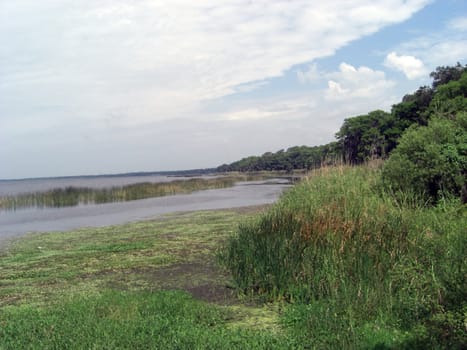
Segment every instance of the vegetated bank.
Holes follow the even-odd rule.
[[[466,288],[467,264],[465,257],[467,245],[467,215],[465,208],[458,199],[444,199],[435,206],[427,206],[411,193],[407,192],[397,198],[382,185],[380,167],[350,167],[323,168],[285,194],[276,205],[254,223],[244,224],[230,240],[221,255],[224,263],[232,274],[237,287],[247,295],[260,297],[265,300],[287,302],[282,322],[292,338],[305,348],[328,349],[346,348],[419,349],[434,348],[461,349],[466,343],[467,292]]]
[[[283,316],[283,323],[292,338],[305,348],[328,349],[346,348],[359,349],[425,349],[429,348],[464,349],[467,345],[467,237],[465,229],[467,224],[467,68],[459,64],[454,67],[439,67],[432,75],[434,81],[432,87],[422,87],[414,94],[406,95],[401,103],[393,106],[391,113],[375,111],[363,116],[346,119],[337,135],[338,141],[323,148],[334,150],[335,158],[355,166],[321,167],[283,196],[273,208],[256,222],[242,225],[226,245],[221,258],[232,274],[238,288],[246,294],[272,301],[285,301],[288,305]],[[287,151],[255,158],[248,158],[226,167],[261,167],[268,160],[281,160],[287,165],[291,159],[303,159],[292,164],[304,165],[307,149],[292,148]],[[357,166],[372,158],[379,158],[380,162]]]
[[[431,86],[422,86],[413,93],[406,94],[400,103],[394,104],[389,112],[378,110],[372,111],[366,114],[347,118],[336,134],[336,141],[320,146],[297,146],[275,152],[268,152],[260,156],[250,156],[229,164],[220,165],[217,169],[221,171],[244,171],[277,170],[290,171],[296,169],[314,169],[337,162],[349,164],[360,164],[375,158],[387,159],[398,144],[401,136],[407,129],[427,126],[428,122],[433,116],[447,120],[453,120],[458,113],[467,112],[467,65],[458,65],[437,67],[430,75],[433,81]]]

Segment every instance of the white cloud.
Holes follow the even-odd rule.
[[[467,31],[467,16],[462,16],[464,17],[458,17],[451,20],[448,24],[448,28],[452,30],[463,31]]]
[[[54,95],[65,95],[70,104],[79,109],[93,108],[101,114],[124,103],[138,113],[132,117],[148,121],[180,115],[179,106],[196,106],[200,101],[224,96],[243,90],[237,86],[280,76],[294,65],[329,55],[351,41],[374,32],[387,25],[405,20],[429,2],[418,0],[379,1],[357,0],[346,2],[331,0],[324,2],[311,2],[307,0],[288,1],[284,0],[270,1],[228,0],[221,2],[215,0],[197,1],[134,1],[124,0],[94,2],[52,1],[39,2],[31,0],[16,6],[4,4],[0,16],[2,79],[8,82],[0,92],[18,94],[31,103],[31,109],[38,103],[49,104]],[[39,76],[41,87],[39,92],[33,79]]]
[[[404,42],[391,50],[394,52],[404,52],[409,53],[418,59],[422,61],[424,66],[429,68],[425,70],[425,76],[428,83],[428,71],[432,71],[438,66],[454,65],[458,62],[465,62],[467,59],[467,40],[465,36],[465,31],[467,28],[467,17],[464,16],[453,19],[447,23],[444,29],[431,33],[415,37],[410,40]]]
[[[417,78],[424,77],[427,73],[426,69],[423,62],[419,59],[413,56],[407,55],[398,55],[394,52],[390,52],[386,57],[384,64],[388,67],[393,69],[398,70],[404,73],[408,79],[412,80]]]
[[[330,79],[328,82],[328,88],[325,95],[327,100],[348,100],[361,98],[366,99],[377,97],[387,93],[395,84],[393,81],[387,80],[383,71],[374,70],[364,66],[356,68],[346,63],[341,63],[339,67],[339,72],[332,73],[327,75]]]
[[[296,74],[298,79],[300,83],[304,84],[308,82],[311,82],[316,81],[322,78],[322,73],[318,71],[318,66],[314,63],[309,66],[307,70],[303,71],[301,70],[297,70]]]
[[[454,65],[458,62],[462,62],[464,65],[467,58],[467,40],[463,40],[455,41],[448,41],[437,43],[432,46],[430,51],[431,55],[431,61],[436,62],[436,66],[442,65],[443,66],[450,65]]]

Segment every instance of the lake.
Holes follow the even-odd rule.
[[[95,227],[119,224],[153,218],[170,213],[186,211],[207,210],[230,208],[273,203],[290,184],[285,179],[272,179],[263,181],[238,182],[234,187],[220,189],[199,191],[189,194],[184,194],[124,202],[83,205],[74,207],[54,208],[30,208],[13,211],[0,211],[0,241],[32,232],[63,231],[84,227]],[[44,191],[59,187],[63,188],[68,186],[102,188],[124,185],[141,182],[165,182],[187,178],[181,177],[153,176],[127,176],[117,177],[98,177],[18,180],[0,181],[0,195],[13,194],[35,191]]]

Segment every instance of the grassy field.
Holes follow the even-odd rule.
[[[216,254],[222,244],[234,231],[240,221],[248,220],[263,208],[254,207],[229,211],[201,212],[169,215],[162,219],[119,226],[54,233],[35,234],[16,241],[5,250],[0,258],[0,349],[88,348],[128,348],[192,349],[197,348],[256,348],[287,347],[288,340],[279,334],[278,307],[241,302],[232,288],[227,274],[216,262]]]

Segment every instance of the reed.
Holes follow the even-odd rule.
[[[96,204],[127,201],[185,193],[190,193],[201,190],[224,188],[233,186],[235,182],[244,179],[244,177],[236,176],[237,177],[230,176],[228,177],[218,177],[210,179],[204,179],[196,178],[185,180],[177,180],[166,183],[151,183],[147,182],[115,187],[98,189],[79,187],[70,187],[53,189],[48,191],[41,192],[27,193],[11,196],[0,197],[0,210],[14,210],[22,208],[33,207],[41,208],[50,207],[60,207],[75,206],[83,204]]]
[[[464,256],[467,240],[464,230],[467,225],[466,209],[457,202],[447,202],[437,207],[427,207],[409,198],[403,204],[379,188],[380,172],[378,167],[341,167],[321,169],[286,193],[276,205],[256,222],[242,225],[235,236],[228,241],[220,257],[232,274],[238,288],[248,295],[258,295],[270,300],[281,300],[294,304],[285,315],[285,323],[312,348],[362,348],[376,339],[396,347],[457,346],[466,340],[461,320],[467,308],[465,287],[467,268]]]

